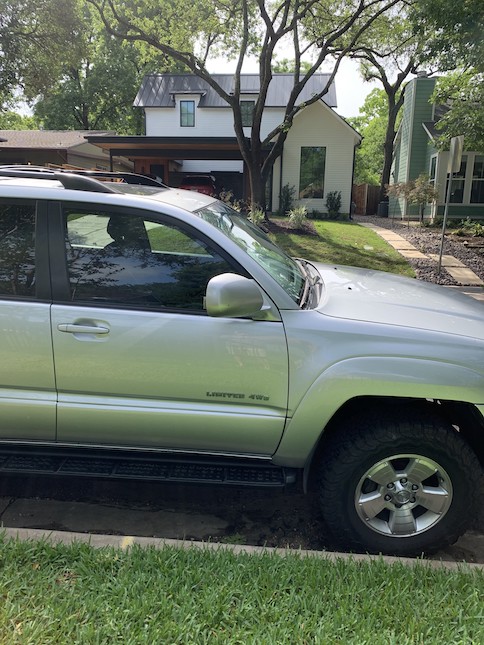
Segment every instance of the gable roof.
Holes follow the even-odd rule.
[[[69,149],[88,142],[85,136],[96,134],[113,134],[109,131],[61,131],[39,130],[0,130],[0,148],[33,149]]]
[[[199,107],[227,107],[226,103],[207,82],[192,74],[151,74],[144,77],[142,84],[133,104],[136,107],[147,108],[174,107],[174,95],[179,94],[196,94],[200,95]],[[274,74],[270,84],[267,97],[266,107],[286,107],[293,84],[293,74],[287,74]],[[314,74],[307,83],[298,100],[300,102],[307,100],[316,93],[320,92],[329,80],[330,74]],[[257,95],[259,91],[260,78],[258,74],[241,74],[241,95]],[[234,85],[234,74],[213,74],[213,79],[229,94],[233,93]],[[330,107],[336,107],[336,94],[334,81],[322,100]]]

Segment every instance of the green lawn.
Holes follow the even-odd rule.
[[[336,563],[293,555],[284,558],[276,555],[235,555],[227,551],[161,549],[133,547],[126,551],[107,548],[97,550],[87,545],[53,546],[46,543],[3,541],[0,537],[0,643],[41,645],[64,644],[180,645],[227,644],[255,645],[298,644],[390,645],[423,644],[479,644],[484,642],[484,572],[462,568],[459,572],[431,568],[419,563],[409,568],[402,564],[388,565],[381,561],[356,563],[340,560]]]
[[[403,257],[374,232],[353,222],[323,221],[313,221],[318,235],[302,234],[285,230],[274,234],[273,238],[289,255],[332,264],[343,264],[380,270],[413,277],[415,273]],[[273,217],[273,221],[277,223],[278,219]]]

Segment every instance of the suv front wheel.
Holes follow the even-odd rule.
[[[473,516],[480,480],[481,469],[475,454],[454,428],[433,417],[414,418],[398,421],[374,415],[373,419],[352,419],[335,435],[320,464],[319,479],[319,496],[324,520],[333,536],[355,550],[376,553],[383,552],[398,555],[417,555],[431,552],[453,543],[466,530],[469,520]]]

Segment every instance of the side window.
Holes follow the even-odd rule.
[[[66,248],[71,297],[71,301],[101,304],[109,304],[147,308],[162,308],[203,311],[203,300],[208,282],[213,276],[232,270],[229,264],[203,241],[173,225],[164,224],[137,216],[96,212],[85,213],[77,211],[67,211],[66,216]]]
[[[195,102],[191,100],[181,100],[180,103],[180,123],[181,127],[195,127]]]
[[[0,203],[0,296],[35,297],[35,204],[10,204]]]
[[[240,106],[242,121],[242,127],[252,127],[254,110],[255,108],[255,101],[241,101]]]

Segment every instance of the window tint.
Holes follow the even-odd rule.
[[[35,205],[9,204],[2,203],[0,207],[0,296],[10,296],[35,297]]]
[[[203,300],[208,282],[213,276],[232,270],[229,264],[202,241],[175,226],[167,225],[134,216],[97,212],[83,213],[67,212],[66,245],[71,297],[72,301],[82,301],[140,307],[181,309],[195,311],[203,311]]]

